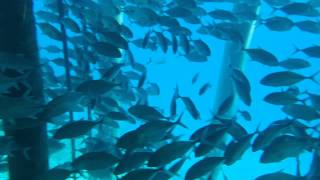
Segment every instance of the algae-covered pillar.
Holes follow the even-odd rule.
[[[30,64],[39,64],[37,41],[36,39],[35,26],[35,21],[33,13],[33,4],[32,0],[0,0],[0,52],[12,54],[23,54],[30,62]],[[9,171],[9,180],[32,180],[37,175],[45,172],[48,168],[47,137],[46,127],[45,123],[40,125],[37,125],[31,128],[23,129],[6,130],[6,136],[11,136],[18,146],[19,150],[14,152],[14,154],[8,157]],[[36,68],[31,70],[31,71],[25,82],[30,85],[31,91],[28,95],[32,96],[34,100],[43,102],[41,73],[40,65]],[[24,95],[27,90],[26,88],[21,88],[21,90],[10,91],[8,96],[15,97],[20,97]],[[8,70],[4,73],[10,76],[18,73],[13,70]],[[28,157],[24,155],[27,151]],[[23,121],[25,119],[19,119],[19,121]]]

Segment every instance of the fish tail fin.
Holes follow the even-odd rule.
[[[262,123],[260,121],[259,123],[256,128],[256,129],[253,134],[259,134],[261,132],[260,127],[261,129],[261,125]]]
[[[178,98],[176,99],[181,98],[180,92],[179,91],[179,87],[177,83],[176,86],[174,89],[175,90],[174,94],[175,98]]]
[[[276,12],[281,9],[278,7],[271,6],[272,10],[269,15],[269,16],[273,16],[275,12]]]
[[[291,53],[291,55],[295,55],[297,53],[301,51],[301,49],[295,45],[293,45],[295,50]]]
[[[308,77],[308,79],[312,80],[313,82],[319,85],[320,85],[320,82],[315,78],[319,75],[320,71],[320,70],[316,72],[315,73]]]
[[[309,98],[311,97],[307,97],[305,98],[297,100],[303,104],[303,105],[307,105],[307,100],[311,99]]]
[[[261,27],[259,26],[264,25],[265,21],[266,20],[260,17],[257,18],[259,19],[257,19],[255,24],[256,28]]]
[[[189,129],[186,125],[182,123],[182,119],[184,112],[182,112],[178,118],[178,120],[174,123],[177,124],[181,126],[186,129]]]

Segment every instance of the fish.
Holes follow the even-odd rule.
[[[104,120],[94,121],[83,120],[79,120],[77,121],[71,122],[64,125],[58,129],[57,130],[54,134],[53,137],[55,139],[61,140],[62,139],[70,139],[85,135],[97,125],[102,123],[103,121]]]
[[[261,22],[260,23],[264,25],[269,29],[273,31],[280,31],[278,32],[288,31],[292,29],[296,24],[293,21],[286,17],[276,16],[274,16],[269,18],[261,20]]]
[[[85,94],[89,96],[98,96],[104,94],[108,92],[114,88],[121,85],[118,83],[112,82],[100,79],[98,80],[88,80],[83,82],[76,87],[76,92],[79,92]]]
[[[118,47],[108,42],[98,42],[94,44],[93,47],[97,53],[98,53],[104,56],[112,58],[121,58],[122,56],[122,54]]]
[[[320,113],[315,109],[314,108],[307,105],[301,104],[289,104],[291,105],[287,105],[282,108],[282,111],[288,115],[294,118],[309,121],[315,120],[320,118]]]
[[[288,15],[296,15],[308,17],[315,17],[319,16],[319,13],[311,4],[303,2],[294,2],[287,4],[281,7],[275,8],[277,7],[273,7],[274,11],[280,10]]]
[[[278,179],[289,180],[301,180],[304,178],[302,177],[296,176],[294,175],[279,171],[278,171],[276,172],[275,172],[267,174],[262,175],[256,178],[255,180],[274,180]]]
[[[150,36],[152,32],[153,31],[148,31],[145,35],[143,39],[142,46],[142,48],[146,48],[148,44]]]
[[[178,50],[178,40],[175,34],[172,34],[172,50],[174,54],[176,54]]]
[[[155,32],[156,36],[157,36],[157,40],[160,46],[160,47],[164,53],[166,53],[168,49],[168,42],[167,38],[162,34],[164,33],[159,32]]]
[[[200,88],[198,92],[198,95],[202,96],[203,95],[204,95],[211,86],[211,84],[210,83],[206,83],[204,84],[200,87]]]
[[[320,58],[320,52],[319,54],[320,47],[319,45],[316,45],[308,47],[304,48],[301,48],[295,47],[295,51],[291,54],[295,54],[299,52],[303,52],[305,54],[310,57],[316,58]]]
[[[218,9],[208,12],[208,15],[215,19],[228,20],[226,21],[236,22],[238,21],[238,17],[233,13],[229,11],[222,9]]]
[[[80,27],[77,23],[77,22],[70,18],[66,18],[68,17],[64,18],[60,21],[66,28],[75,33],[80,33],[81,31]]]
[[[193,118],[196,120],[202,118],[200,117],[200,113],[199,111],[193,102],[190,97],[187,97],[178,95],[178,98],[182,100],[186,108]]]
[[[251,145],[251,141],[255,134],[259,133],[259,129],[260,125],[259,124],[255,132],[252,133],[241,137],[240,139],[236,141],[234,140],[230,142],[227,146],[225,151],[224,152],[224,164],[229,166],[235,163],[241,159],[244,154],[249,148]]]
[[[222,102],[219,106],[217,112],[217,116],[219,116],[223,115],[228,112],[233,104],[235,96],[233,95],[228,96],[223,102],[222,100]]]
[[[313,74],[309,76],[305,76],[291,71],[278,71],[280,72],[275,72],[267,75],[260,80],[260,82],[262,85],[274,87],[291,86],[296,84],[300,82],[308,79],[316,83],[316,84],[320,84],[319,83],[316,79],[316,77],[320,72],[316,72]]]
[[[299,102],[303,102],[305,101],[298,98],[298,97],[291,93],[287,91],[283,91],[285,92],[274,92],[269,94],[264,97],[264,101],[274,105],[287,105],[294,104]]]
[[[111,44],[117,47],[118,48],[125,50],[128,50],[129,48],[128,41],[123,37],[122,36],[122,35],[117,32],[104,31],[102,32],[101,33],[104,38],[104,39],[106,42]]]
[[[91,152],[83,154],[72,161],[71,166],[76,170],[96,170],[110,168],[114,166],[118,161],[119,163],[119,157],[116,156],[107,152],[102,152],[104,151],[100,152]]]
[[[209,128],[204,129],[204,134],[200,141],[201,143],[197,146],[196,147],[194,151],[196,157],[200,157],[205,155],[212,151],[215,148],[222,142],[225,136],[228,132],[228,127],[225,127],[223,126],[218,129],[216,129],[213,131],[209,132]]]
[[[282,120],[277,120],[270,124],[267,128],[262,131],[258,133],[258,135],[254,140],[252,146],[252,151],[255,152],[259,150],[265,149],[274,139],[283,134],[289,133],[290,131],[290,127],[294,122],[294,120],[288,119],[284,119]]]
[[[250,106],[252,102],[251,93],[251,88],[250,83],[246,76],[241,70],[237,69],[233,69],[232,71],[232,75],[231,76],[233,80],[235,87],[237,93],[242,101],[248,106]]]
[[[317,22],[310,20],[305,20],[303,21],[295,22],[295,26],[301,30],[302,31],[315,34],[319,34],[320,32],[320,26],[319,22]]]
[[[140,169],[134,170],[128,173],[120,179],[123,180],[128,180],[145,179],[152,179],[156,174],[159,170],[157,169],[146,168],[142,168]]]
[[[43,109],[40,114],[41,119],[43,119],[47,121],[49,121],[54,117],[59,116],[67,112],[72,111],[79,112],[83,111],[81,104],[81,102],[84,98],[83,94],[82,93],[74,92],[67,92],[52,99],[47,103]]]
[[[198,80],[200,73],[195,73],[193,77],[192,78],[192,82],[191,80],[192,84],[195,84]]]
[[[216,171],[219,166],[224,162],[224,158],[222,157],[206,157],[192,165],[188,170],[185,177],[185,180],[191,180],[203,177],[211,172]]]
[[[129,113],[138,118],[141,119],[148,121],[158,120],[167,119],[169,119],[163,115],[158,111],[154,108],[146,105],[140,105],[138,104],[136,105],[131,106],[128,110]]]
[[[311,66],[311,65],[308,61],[298,58],[290,58],[285,60],[284,60],[280,62],[279,61],[279,66],[280,66],[289,70],[294,70],[307,68]]]
[[[39,28],[40,28],[42,32],[50,38],[54,40],[61,41],[63,40],[63,34],[54,26],[49,23],[39,23],[37,24]]]
[[[184,155],[193,147],[194,143],[195,142],[189,141],[177,141],[165,145],[156,150],[150,157],[150,158],[147,165],[150,167],[161,167],[183,156]]]
[[[265,148],[261,157],[260,160],[261,163],[272,163],[279,162],[285,159],[292,157],[296,157],[304,151],[309,146],[309,142],[305,140],[306,139],[290,135],[283,135],[276,138]]]
[[[252,117],[250,113],[247,111],[242,110],[244,111],[240,110],[238,110],[238,113],[247,121],[252,121]]]
[[[250,56],[251,60],[258,62],[264,65],[274,67],[274,66],[278,66],[279,62],[276,56],[269,52],[263,49],[259,48],[253,48],[249,49],[243,49],[243,51],[244,51]]]
[[[145,151],[140,152],[138,151],[139,152],[134,152],[126,156],[121,159],[113,172],[116,176],[117,175],[132,171],[132,170],[137,169],[143,165],[149,159],[152,154],[152,152],[147,151],[143,152]]]

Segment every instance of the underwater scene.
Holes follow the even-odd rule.
[[[0,180],[299,180],[320,180],[320,0],[0,0],[0,118]]]

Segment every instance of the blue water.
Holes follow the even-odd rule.
[[[193,100],[200,111],[202,120],[196,121],[186,112],[183,121],[191,130],[186,130],[179,127],[175,133],[188,137],[193,131],[206,124],[212,115],[211,112],[215,107],[216,94],[219,89],[218,79],[223,61],[225,42],[210,36],[199,35],[195,34],[194,39],[198,38],[203,40],[210,46],[212,53],[207,62],[199,63],[189,61],[182,56],[173,54],[170,50],[165,54],[161,51],[152,51],[138,48],[133,45],[129,46],[134,55],[137,62],[145,64],[151,59],[152,63],[146,66],[148,71],[147,82],[154,82],[159,85],[161,92],[159,96],[150,96],[150,105],[159,107],[165,114],[169,114],[170,101],[176,85],[179,85],[181,95],[188,96]],[[253,118],[252,122],[240,121],[249,132],[253,132],[261,122],[261,130],[268,126],[272,121],[281,119],[287,116],[281,112],[279,107],[268,104],[263,101],[264,96],[271,92],[278,90],[277,88],[269,88],[258,83],[267,73],[283,70],[279,68],[272,68],[256,63],[258,62],[247,61],[244,71],[251,83],[253,101],[252,106],[248,108],[240,102],[238,104],[239,109],[249,110]],[[251,48],[261,47],[276,55],[279,60],[283,60],[291,56],[295,46],[302,48],[311,46],[320,42],[320,36],[304,32],[294,27],[292,30],[284,32],[274,32],[269,30],[263,26],[258,26],[252,35],[252,41],[250,45]],[[223,170],[230,180],[250,180],[260,175],[281,170],[295,175],[296,169],[296,162],[294,158],[290,158],[279,163],[264,164],[258,163],[262,150],[254,153],[248,150],[240,161],[229,167],[224,165]],[[70,148],[55,154],[50,157],[50,166],[52,167],[70,161]],[[313,66],[305,70],[296,71],[307,75],[311,74],[319,70],[320,64],[319,59],[309,58],[300,53],[293,56],[308,59]],[[125,16],[123,24],[128,24],[134,34],[134,39],[139,38],[143,38],[148,29],[140,27],[130,23]],[[310,167],[311,153],[305,153],[301,155],[302,169],[302,174],[306,173]],[[38,30],[38,42],[40,47],[58,43],[47,37]],[[318,92],[320,88],[310,81],[305,81],[298,84],[302,91],[307,89],[312,92]],[[213,85],[206,94],[200,97],[197,95],[199,87],[208,81]],[[213,3],[204,8],[209,11],[215,8],[231,9],[230,4],[225,3],[217,4]],[[261,18],[270,17],[271,8],[267,5],[263,3],[261,7]],[[119,135],[135,127],[130,125],[123,123],[118,131]],[[40,51],[40,58],[52,58],[56,56],[49,54],[45,51]],[[200,71],[198,83],[194,85],[191,84],[192,77]],[[35,1],[35,12],[43,8],[42,1]],[[194,161],[190,159],[181,171],[182,175]],[[290,15],[290,19],[294,21],[304,20],[305,18]],[[178,112],[184,111],[184,107],[180,101],[178,104]],[[63,74],[63,69],[56,68],[56,74]],[[86,115],[78,114],[76,118],[86,117]],[[275,15],[284,15],[279,11]],[[197,27],[189,25],[191,30]],[[7,178],[0,175],[0,179]]]

